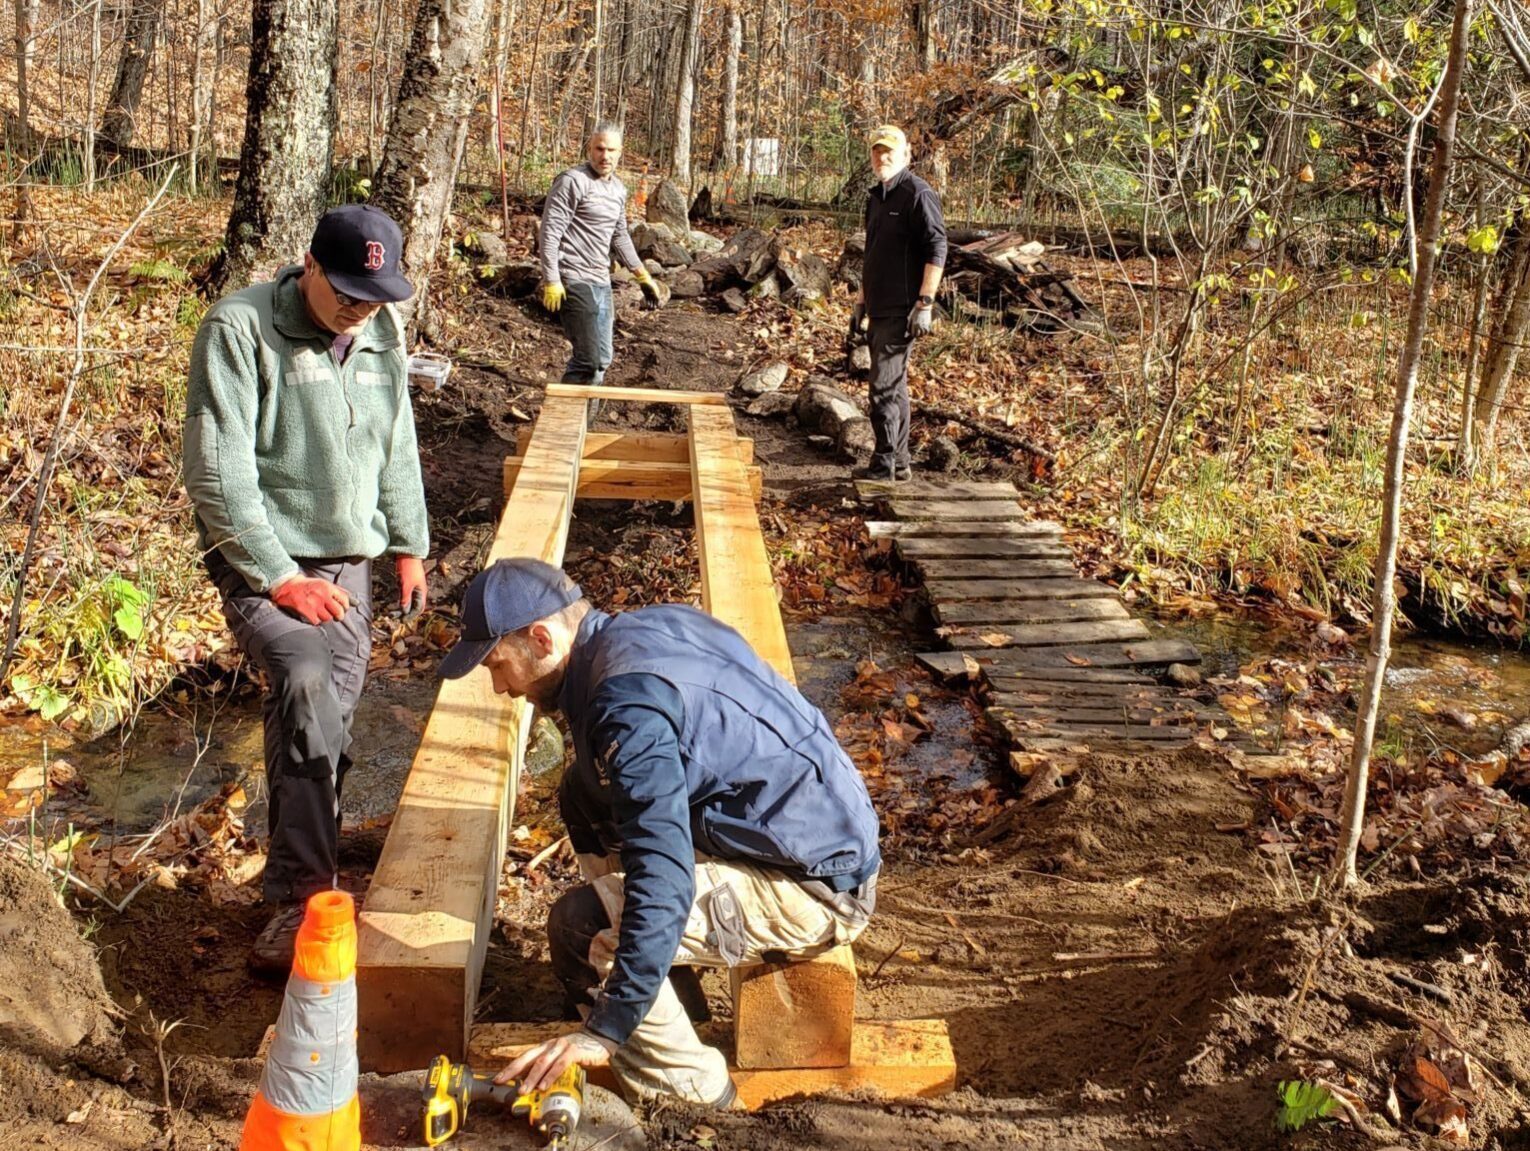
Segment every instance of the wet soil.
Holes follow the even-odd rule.
[[[929,636],[894,606],[786,614],[805,692],[838,722],[866,708],[856,666],[868,659],[923,699],[933,730],[885,765],[876,796],[887,817],[886,867],[877,916],[857,945],[863,1016],[943,1018],[959,1065],[957,1092],[936,1101],[851,1096],[780,1104],[755,1115],[706,1113],[675,1103],[639,1113],[650,1148],[873,1151],[895,1148],[1359,1148],[1377,1141],[1331,1122],[1293,1137],[1274,1133],[1277,1081],[1319,1075],[1349,1086],[1368,1104],[1382,1144],[1424,1146],[1421,1132],[1391,1129],[1381,1114],[1392,1071],[1426,1018],[1449,1025],[1485,1068],[1483,1101],[1470,1109],[1472,1147],[1528,1148],[1530,927],[1523,876],[1487,860],[1435,878],[1375,878],[1352,905],[1313,902],[1312,879],[1256,851],[1262,803],[1218,754],[1199,750],[1158,757],[1092,756],[1075,763],[1049,799],[1024,805],[964,691],[931,684],[911,660]],[[0,871],[0,916],[38,926],[36,947],[0,946],[0,985],[96,1006],[80,1042],[40,1044],[14,1028],[0,1030],[0,1122],[29,1145],[84,1151],[129,1146],[233,1147],[259,1072],[254,1048],[279,1007],[279,991],[246,975],[243,957],[264,916],[259,908],[217,908],[192,892],[146,889],[121,916],[83,906],[70,925],[43,882],[13,906]],[[445,602],[477,564],[497,514],[499,464],[565,355],[556,330],[531,307],[484,297],[462,342],[508,355],[513,367],[460,369],[446,390],[421,401],[420,428],[441,561],[436,590]],[[549,1020],[560,1013],[541,931],[546,908],[574,877],[561,856],[531,870],[532,845],[556,838],[551,771],[526,778],[480,1005],[482,1019]],[[724,388],[743,367],[749,346],[736,321],[687,304],[656,316],[624,308],[613,383]],[[610,594],[612,549],[642,548],[657,570],[690,563],[686,508],[580,503],[570,542],[569,565],[589,587]],[[765,518],[845,514],[845,466],[810,449],[793,429],[738,415],[766,472]],[[412,1078],[363,1079],[369,1146],[414,1147]],[[383,748],[405,763],[430,699],[402,675],[374,681],[398,741]],[[386,829],[359,824],[344,835],[346,886],[362,891]],[[387,809],[402,774],[387,767],[365,784],[357,815]],[[662,407],[603,415],[603,426],[669,426]],[[715,1013],[726,1023],[726,988],[714,973],[705,979]],[[122,1017],[112,1020],[88,974],[98,967]],[[505,1131],[505,1146],[534,1146],[525,1132]],[[673,577],[670,594],[694,595],[693,581]],[[970,823],[944,816],[966,802],[976,814]]]

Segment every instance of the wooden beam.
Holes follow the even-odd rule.
[[[795,683],[795,674],[777,599],[775,586],[757,512],[749,495],[748,478],[740,456],[732,412],[727,407],[694,407],[689,410],[689,437],[694,488],[693,504],[705,610],[737,629],[761,657],[790,682]]]
[[[1055,538],[1037,538],[985,537],[971,538],[949,537],[902,537],[895,540],[895,549],[904,560],[919,561],[927,558],[992,559],[1009,557],[1026,558],[1072,558],[1072,549]]]
[[[854,1026],[851,1063],[846,1067],[779,1070],[730,1069],[742,1105],[751,1111],[784,1099],[866,1089],[891,1097],[935,1097],[955,1090],[956,1063],[945,1019],[887,1020],[857,1019]],[[578,1023],[561,1022],[549,1024],[484,1024],[473,1027],[468,1056],[475,1067],[495,1071],[533,1044],[578,1030]],[[590,1083],[615,1090],[615,1083],[608,1067],[591,1070]]]
[[[844,1067],[853,1061],[853,1034],[858,976],[851,946],[841,944],[816,958],[729,968],[734,1024],[734,1059],[739,1068],[768,1069]]]
[[[1005,537],[1051,539],[1060,539],[1063,531],[1059,525],[1046,521],[1001,520],[995,521],[973,520],[944,520],[926,518],[922,519],[891,521],[867,521],[866,526],[872,539],[915,537]]]
[[[487,672],[479,668],[465,678],[443,682],[409,774],[359,917],[357,980],[360,1003],[359,1055],[364,1069],[386,1073],[424,1067],[438,1054],[463,1057],[473,1016],[521,762],[531,723],[531,708],[522,701],[508,703],[494,693]],[[522,554],[561,564],[585,431],[585,402],[553,399],[544,403],[515,491],[502,516],[488,561]]]
[[[577,488],[578,498],[632,500],[690,500],[694,491],[689,462],[675,463],[586,457],[581,463]],[[505,458],[503,472],[506,495],[510,496],[523,465],[523,456],[510,456]],[[762,470],[756,466],[745,469],[753,501],[758,501],[762,491]]]
[[[1014,648],[994,651],[988,657],[997,670],[1024,669],[1039,671],[1071,667],[1109,669],[1139,666],[1159,666],[1177,662],[1191,664],[1200,662],[1200,652],[1188,641],[1169,639],[1124,643],[1094,643],[1042,648]]]
[[[1078,570],[1071,558],[1011,558],[989,559],[937,558],[921,558],[914,561],[928,579],[1035,578],[1078,576]]]
[[[1115,598],[1056,600],[956,601],[934,604],[935,615],[942,625],[972,625],[1002,622],[1020,624],[1060,623],[1093,620],[1122,620],[1130,618],[1130,612]]]
[[[598,385],[550,384],[545,389],[546,398],[599,399],[603,401],[652,403],[658,402],[687,405],[727,406],[727,396],[721,392],[704,392],[635,387],[618,387]]]
[[[582,460],[604,459],[672,463],[689,466],[689,437],[682,433],[642,432],[606,432],[587,431]],[[524,427],[517,432],[517,455],[524,456],[534,431],[534,427]],[[741,437],[738,441],[744,464],[754,464],[754,439]]]
[[[1037,578],[1033,579],[982,579],[960,580],[929,579],[925,587],[931,597],[939,601],[952,600],[988,600],[1085,599],[1115,597],[1117,590],[1096,581],[1079,578]]]
[[[948,636],[948,641],[955,650],[1018,647],[1032,648],[1107,641],[1147,640],[1151,635],[1144,624],[1134,619],[1121,619],[1072,623],[1025,624],[972,624],[963,632]]]
[[[915,521],[927,520],[940,521],[1026,521],[1026,516],[1015,500],[920,500],[897,497],[890,501],[891,510],[900,520]]]
[[[930,479],[917,479],[905,481],[873,480],[856,480],[857,493],[864,499],[899,498],[912,499],[1003,499],[1018,500],[1019,492],[1011,482],[973,481],[945,481]]]

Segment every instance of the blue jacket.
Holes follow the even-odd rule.
[[[568,721],[576,754],[560,785],[560,808],[577,853],[619,853],[625,875],[625,896],[615,961],[586,1027],[621,1044],[647,1013],[675,957],[693,901],[695,854],[743,861],[846,892],[859,886],[879,869],[878,820],[863,782],[821,713],[758,656],[738,632],[694,608],[668,604],[613,616],[594,610],[583,621],[573,647],[559,704]]]

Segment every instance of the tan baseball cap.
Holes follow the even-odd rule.
[[[884,146],[895,149],[907,149],[908,145],[906,136],[902,129],[894,125],[882,125],[872,131],[869,138],[869,147]]]

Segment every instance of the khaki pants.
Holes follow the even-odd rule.
[[[820,898],[795,880],[770,870],[735,862],[698,857],[695,872],[695,897],[674,962],[675,966],[729,967],[762,963],[766,956],[807,959],[855,939],[866,926],[873,895]],[[625,1093],[634,1100],[668,1093],[699,1103],[714,1103],[727,1094],[731,1085],[724,1056],[719,1051],[702,1044],[669,979],[664,980],[648,1014],[612,1058],[612,1068]],[[549,925],[553,964],[573,1004],[586,1015],[595,989],[610,972],[617,948],[624,897],[623,875],[612,868],[614,857],[580,856],[581,867],[590,883],[564,895],[552,909]]]

